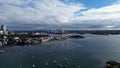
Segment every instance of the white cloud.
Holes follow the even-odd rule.
[[[0,3],[6,4],[10,4],[19,5],[23,5],[21,4],[25,3],[20,0],[0,0]]]
[[[79,9],[84,9],[84,8],[81,4],[77,4],[67,5],[58,0],[29,0],[25,1],[19,0],[14,0],[10,1],[12,0],[4,1],[6,0],[2,1],[4,0],[0,1],[0,3],[5,4],[1,7],[0,11],[1,17],[3,18],[0,18],[0,19],[6,21],[7,19],[9,23],[13,22],[17,22],[34,23],[32,22],[37,23],[44,23],[42,22],[50,24],[52,23],[56,23],[56,21],[58,21],[62,23],[67,22],[69,22],[69,19],[74,16],[74,14],[75,12],[81,10]],[[30,6],[32,5],[36,6],[34,8]],[[6,19],[1,19],[4,18]]]
[[[115,20],[115,21],[119,21],[119,18],[120,18],[120,5],[111,5],[111,6],[106,6],[106,7],[98,8],[98,9],[95,9],[95,8],[91,9],[87,11],[81,12],[81,14],[83,14],[83,16],[80,17],[80,18],[83,18],[83,20],[89,19],[88,20]],[[79,17],[78,18],[79,18]]]
[[[72,19],[78,23],[83,22],[89,25],[90,26],[94,25],[98,25],[98,27],[101,23],[103,27],[99,29],[109,29],[109,28],[118,29],[118,24],[120,27],[120,4],[114,4],[112,5],[99,8],[93,8],[86,11],[80,12],[82,16],[77,16],[76,18]],[[112,27],[108,27],[110,26],[111,26],[111,25],[115,27],[114,28]]]
[[[114,28],[109,26],[119,27],[117,26],[120,25],[120,5],[118,4],[120,1],[111,5],[99,8],[93,8],[86,11],[81,11],[80,10],[88,8],[83,6],[85,5],[81,4],[76,4],[72,3],[70,4],[66,4],[58,0],[0,0],[0,18],[1,24],[6,24],[10,25],[14,23],[15,24],[38,24],[43,25],[41,24],[51,25],[52,23],[53,27],[55,25],[62,24],[62,25],[65,24],[65,27],[74,27],[79,28],[80,26],[81,30],[83,28],[98,28],[102,29],[107,28]],[[79,10],[81,15],[82,16],[76,16],[76,14],[74,13],[78,12]],[[69,0],[65,0],[67,1]],[[59,26],[61,27],[63,26]],[[39,28],[38,26],[37,28]]]

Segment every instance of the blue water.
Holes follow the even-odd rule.
[[[11,46],[3,48],[0,48],[1,50],[5,50],[5,53],[0,53],[0,68],[79,68],[78,66],[80,66],[80,68],[101,68],[105,68],[105,62],[109,60],[115,60],[119,62],[120,62],[120,35],[108,35],[110,36],[104,35],[94,35],[86,34],[84,39],[72,39],[60,41],[53,41],[45,43],[26,46]]]

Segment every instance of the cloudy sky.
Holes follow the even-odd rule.
[[[96,29],[109,29],[107,30],[114,29],[120,29],[120,0],[0,0],[0,24],[2,24],[7,25],[10,30],[26,30],[51,29],[80,29],[78,30],[85,29],[91,29],[89,30]]]

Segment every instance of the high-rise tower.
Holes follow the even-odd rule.
[[[5,25],[1,25],[1,30],[3,35],[1,36],[3,36],[2,39],[2,44],[3,46],[7,44],[7,36],[5,35],[8,35],[7,28]]]
[[[8,28],[4,25],[1,25],[1,31],[2,29],[3,33],[6,33],[7,29]]]

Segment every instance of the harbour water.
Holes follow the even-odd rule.
[[[0,50],[4,50],[5,51],[4,53],[0,53],[0,68],[105,68],[105,62],[109,60],[115,60],[119,62],[120,62],[120,35],[98,35],[84,34],[85,38],[83,39],[71,39],[59,41],[53,41],[40,44],[29,45],[23,46],[9,46],[4,48],[0,48]]]

